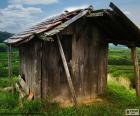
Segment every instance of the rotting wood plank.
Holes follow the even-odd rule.
[[[28,86],[25,82],[21,77],[19,74],[19,81],[20,85],[24,91],[27,95],[29,94],[29,90]]]
[[[73,99],[75,105],[77,106],[77,102],[76,95],[72,81],[68,67],[67,63],[63,49],[61,43],[59,36],[58,34],[57,36],[57,40],[59,48],[60,53],[64,67],[67,79],[69,85],[70,91],[72,95]]]
[[[21,38],[15,39],[10,38],[4,41],[6,43],[11,43],[12,44],[20,41],[24,39]]]
[[[34,71],[33,71],[35,76],[34,79],[35,82],[33,83],[36,85],[33,86],[35,91],[35,98],[40,99],[41,97],[41,53],[42,55],[41,46],[42,48],[41,43],[42,45],[41,41],[35,41],[34,52],[35,55],[34,58],[35,56],[34,61]]]
[[[18,46],[24,43],[26,43],[33,39],[33,38],[36,36],[32,35],[26,39],[24,39],[14,44],[14,46]]]
[[[67,27],[74,22],[84,16],[88,13],[88,10],[86,10],[82,12],[72,18],[64,23],[58,26],[52,30],[45,33],[46,36],[50,36],[54,35],[58,33],[62,30]]]
[[[136,93],[139,98],[140,96],[140,76],[139,67],[138,60],[137,51],[136,47],[131,47],[131,50],[132,58],[134,66],[134,70],[136,78]]]
[[[61,87],[62,83],[60,81],[60,76],[62,80],[63,78],[64,77],[60,74],[60,70],[61,66],[63,69],[62,63],[60,63],[61,57],[59,52],[58,45],[57,41],[53,41],[55,42],[43,42],[42,49],[42,54],[43,52],[42,57],[42,77],[41,75],[42,79],[42,98],[45,99],[49,97],[49,99],[50,97],[52,101],[53,100],[57,97],[55,96],[61,95]],[[66,81],[67,82],[66,78],[64,78]],[[64,72],[63,70],[62,72]],[[64,74],[65,76],[65,73]]]

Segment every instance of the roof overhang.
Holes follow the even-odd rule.
[[[109,43],[120,44],[125,45],[130,47],[131,46],[136,46],[140,47],[140,31],[138,27],[122,12],[119,8],[112,3],[110,3],[110,8],[111,6],[112,10],[108,9],[99,10],[95,11],[91,14],[88,17],[100,27],[100,29],[108,35],[108,37],[106,38]],[[94,14],[96,14],[99,16],[95,18]],[[92,16],[93,14],[93,18]]]

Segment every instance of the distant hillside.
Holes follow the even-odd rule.
[[[12,36],[13,34],[12,33],[4,32],[0,31],[0,43],[4,41],[6,39]]]
[[[109,46],[109,48],[116,49],[128,49],[128,47],[121,45],[119,45],[115,46],[114,44],[110,43]]]

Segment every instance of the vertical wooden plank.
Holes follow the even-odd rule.
[[[96,97],[99,94],[103,94],[106,87],[107,73],[107,48],[108,50],[107,44],[104,40],[103,42],[103,35],[95,24],[91,24],[90,22],[86,23],[81,23],[79,21],[77,25],[76,23],[76,29],[75,33],[73,37],[72,50],[72,69],[74,81],[74,84],[76,89],[76,93],[78,96],[78,98],[89,97],[89,96],[92,98]],[[83,30],[83,27],[87,27],[89,28],[84,28]]]
[[[78,74],[77,68],[78,70],[77,57],[78,59],[77,54],[78,56],[77,51],[77,46],[76,37],[76,33],[75,33],[72,38],[72,76],[74,84],[74,85],[76,92],[77,96],[78,95],[77,91],[78,93],[78,86],[77,88],[78,84],[77,79],[78,78],[77,74]]]
[[[103,57],[104,62],[104,66],[103,67],[104,71],[103,84],[102,90],[102,94],[104,94],[107,87],[107,80],[108,68],[107,69],[108,65],[108,44],[109,43],[105,42],[105,44],[104,48],[105,46],[104,51],[104,59]]]
[[[79,68],[78,64],[80,63],[78,63],[79,55],[78,57],[79,53],[79,46],[77,44],[78,39],[77,41],[76,38],[77,40],[76,36],[77,38],[77,33],[75,32],[72,38],[72,77],[74,84],[75,90],[78,97],[80,96],[80,91],[79,93],[80,89],[80,81],[79,72]]]
[[[83,30],[83,27],[88,27],[85,25],[87,25],[84,21],[83,19],[82,21],[81,21],[74,25],[75,27],[74,32],[75,32],[72,39],[72,76],[74,84],[74,85],[78,99],[80,99],[89,95],[90,87],[89,88],[90,84],[89,83],[90,81],[88,77],[88,47],[89,49],[88,40],[89,38],[88,37],[89,35],[88,28],[84,28]]]
[[[140,73],[139,75],[140,71],[139,73],[139,67],[138,60],[137,51],[136,47],[131,47],[131,50],[132,58],[134,66],[134,70],[136,78],[136,92],[137,96],[139,96],[140,98]]]
[[[35,84],[34,86],[35,90],[34,88],[35,92],[35,98],[40,99],[41,97],[41,51],[42,53],[41,45],[41,41],[35,41],[35,46],[34,51],[35,49],[34,53],[34,57],[35,55],[34,60],[34,83],[35,81],[34,85]]]
[[[77,104],[77,102],[76,95],[72,81],[68,67],[66,59],[64,53],[60,40],[59,36],[57,34],[57,39],[60,52],[60,53],[64,67],[67,78],[67,79],[70,89],[73,99],[73,100],[76,106]]]
[[[43,42],[42,49],[42,95],[43,99],[46,99],[47,98],[49,93],[48,94],[49,86],[48,85],[49,81],[48,83],[49,77],[48,71],[50,71],[48,69],[49,65],[48,62],[49,64],[49,59],[48,58],[49,54],[47,50],[49,49],[46,47],[50,47],[49,44],[48,46],[46,42]]]
[[[49,96],[49,99],[54,100],[55,98],[56,97],[61,96],[61,91],[60,84],[62,85],[62,83],[60,83],[60,69],[62,67],[62,63],[60,63],[60,56],[58,48],[57,41],[55,43],[55,41],[53,42],[44,42],[43,45],[42,67],[42,92],[43,92],[42,94],[44,99],[48,98]],[[60,100],[59,98],[58,102]],[[62,89],[64,89],[63,87]]]
[[[89,32],[93,35],[91,35],[91,39],[89,41],[89,53],[88,57],[89,63],[88,70],[89,68],[89,72],[88,76],[90,77],[88,77],[90,81],[89,84],[90,82],[90,94],[91,98],[93,98],[97,96],[98,88],[98,81],[100,77],[99,76],[100,72],[99,71],[100,61],[99,56],[100,50],[99,45],[99,41],[100,37],[98,28],[94,25],[92,25],[91,32]]]
[[[98,83],[98,95],[100,95],[104,94],[105,88],[106,90],[107,80],[107,60],[108,46],[107,42],[106,42],[102,40],[100,43],[100,47],[99,58],[99,70],[100,74],[99,72]]]
[[[20,68],[20,73],[22,78],[25,78],[26,83],[28,86],[30,90],[34,95],[35,98],[41,98],[41,41],[37,40],[33,40],[29,42],[20,46],[20,63],[21,61]]]

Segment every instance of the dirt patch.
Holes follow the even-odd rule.
[[[100,103],[98,102],[103,102],[103,99],[99,97],[95,98],[87,97],[83,97],[81,98],[77,98],[78,105],[90,105],[94,103],[98,103],[96,102]],[[59,103],[61,107],[70,107],[75,105],[73,103],[72,100],[66,99],[61,99],[59,98]],[[54,100],[57,102],[58,102],[58,101]]]

